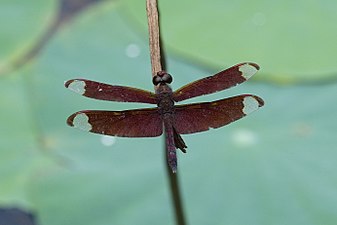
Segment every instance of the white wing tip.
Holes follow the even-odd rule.
[[[264,104],[263,100],[258,97],[254,96],[246,96],[245,98],[244,96],[242,103],[243,101],[243,107],[242,112],[246,115],[247,115],[255,111],[260,107],[264,105]]]
[[[259,66],[257,64],[253,63],[244,63],[240,65],[238,70],[242,73],[242,77],[243,77],[247,80],[252,76],[259,70]]]
[[[92,130],[92,126],[89,122],[89,117],[84,113],[77,113],[73,119],[72,123],[74,127],[84,131],[86,131],[88,132]]]
[[[85,90],[86,85],[85,81],[79,80],[70,80],[65,83],[65,86],[72,91],[79,94],[83,95],[85,93],[86,89]]]

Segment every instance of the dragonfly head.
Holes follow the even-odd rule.
[[[169,74],[165,71],[160,71],[156,73],[158,74],[154,76],[152,80],[153,84],[156,86],[160,84],[170,84],[172,81],[173,80],[171,75]]]

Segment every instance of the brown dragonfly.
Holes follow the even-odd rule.
[[[122,137],[151,137],[160,136],[164,131],[166,138],[167,157],[168,163],[172,171],[176,173],[177,167],[176,148],[185,153],[187,147],[180,134],[188,134],[206,131],[212,128],[219,128],[243,117],[251,113],[264,105],[263,100],[258,96],[247,94],[236,96],[215,101],[181,105],[175,106],[175,102],[179,102],[183,100],[220,91],[237,85],[247,80],[259,70],[259,66],[254,63],[240,63],[216,74],[196,81],[186,85],[173,92],[169,85],[172,81],[172,76],[164,71],[160,71],[153,78],[153,83],[155,86],[155,93],[131,87],[111,85],[84,79],[73,79],[66,82],[65,87],[86,97],[103,100],[123,102],[135,102],[157,104],[157,107],[151,108],[116,111],[86,110],[77,112],[71,115],[67,120],[68,125],[73,126],[81,130],[106,135]]]

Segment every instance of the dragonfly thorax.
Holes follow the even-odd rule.
[[[174,110],[174,102],[172,98],[172,90],[169,85],[165,84],[159,84],[157,87],[156,91],[157,97],[157,103],[159,110],[161,114],[172,113]]]
[[[168,96],[167,96],[163,97],[163,98],[159,100],[158,105],[159,111],[163,114],[168,113],[172,113],[174,110],[174,101]]]

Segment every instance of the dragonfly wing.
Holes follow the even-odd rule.
[[[209,130],[211,128],[218,128],[228,124],[241,118],[251,113],[256,110],[260,107],[264,105],[263,99],[253,95],[241,95],[216,101],[202,103],[181,105],[176,107],[175,114],[175,125],[176,131],[180,134],[187,134],[205,131]]]
[[[242,63],[231,67],[216,74],[212,76],[206,77],[186,85],[181,88],[177,90],[173,94],[173,98],[176,102],[191,98],[216,92],[235,86],[247,80],[252,76],[259,70],[259,66],[254,63]]]
[[[135,88],[123,86],[119,86],[106,84],[84,79],[74,79],[66,82],[65,87],[77,93],[87,97],[96,99],[112,101],[123,102],[133,102],[150,103],[155,104],[157,103],[155,94],[151,92]]]
[[[88,110],[76,112],[67,119],[68,126],[69,125],[79,129],[90,132],[106,135],[124,137],[153,137],[158,136],[162,134],[162,122],[157,108],[150,108],[146,109],[133,110],[117,111],[104,111]]]

